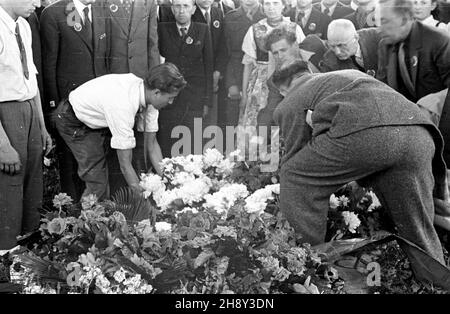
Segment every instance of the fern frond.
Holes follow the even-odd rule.
[[[115,210],[122,212],[126,218],[128,222],[132,223],[136,223],[143,220],[148,219],[152,219],[152,211],[155,210],[149,201],[145,199],[142,194],[128,187],[124,187],[126,188],[122,188],[116,192],[112,199],[115,204]]]

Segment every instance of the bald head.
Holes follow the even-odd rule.
[[[350,20],[342,19],[338,19],[331,22],[328,27],[327,37],[328,39],[328,46],[340,60],[345,60],[356,54],[359,45],[358,40],[358,34],[353,24]]]

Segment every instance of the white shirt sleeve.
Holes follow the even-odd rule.
[[[296,27],[296,33],[297,43],[301,43],[305,38],[305,36],[300,26],[298,24]]]
[[[106,110],[104,114],[105,114],[105,119],[112,135],[110,147],[114,149],[122,149],[122,150],[135,148],[136,144],[133,128],[135,120],[134,114],[125,110]],[[114,108],[118,108],[117,106]]]
[[[257,49],[253,33],[253,26],[248,29],[248,30],[243,40],[242,49],[243,53],[244,52],[247,57],[244,56],[243,62],[244,64],[248,63],[248,58],[255,60],[257,59],[256,49]]]
[[[137,125],[137,130],[140,132],[156,132],[159,130],[158,121],[159,114],[159,110],[155,109],[152,105],[149,105],[146,111],[142,113],[138,113],[136,121]]]

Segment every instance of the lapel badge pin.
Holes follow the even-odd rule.
[[[216,19],[213,23],[213,25],[215,28],[219,28],[220,26],[220,22],[217,20]]]
[[[188,38],[187,36],[186,43],[190,45],[191,44],[193,43],[193,39],[189,36]]]
[[[118,6],[115,4],[111,4],[110,6],[110,10],[114,13],[116,13],[118,10]]]
[[[74,26],[75,31],[80,32],[82,29],[82,27],[80,23],[75,23]]]
[[[374,70],[370,69],[371,70],[367,70],[367,74],[372,77],[375,77],[375,73],[376,74]]]
[[[315,23],[311,23],[308,28],[310,31],[314,31],[316,28],[316,24]]]
[[[418,63],[418,59],[417,56],[413,56],[412,58],[411,56],[411,65],[412,67],[416,67]]]

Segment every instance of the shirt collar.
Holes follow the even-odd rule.
[[[312,10],[312,7],[308,9],[303,11],[305,15],[304,16],[305,20],[308,20]],[[297,7],[296,9],[296,15],[297,17],[300,11]]]
[[[82,13],[85,8],[88,7],[90,12],[91,8],[91,4],[85,5],[79,0],[73,0],[73,2],[77,11]]]
[[[362,58],[362,54],[359,42],[357,44],[357,50],[355,54],[355,57]]]
[[[18,20],[22,18],[20,17],[16,20],[18,21],[14,21],[12,17],[4,10],[2,6],[0,6],[0,21],[2,21],[9,29],[14,35],[15,33],[16,25],[17,24],[15,23],[20,21]]]
[[[190,29],[191,22],[188,23],[190,24],[182,26],[177,23],[176,23],[179,33],[181,33],[181,28],[186,28],[188,33],[189,31],[189,27]]]
[[[207,11],[209,11],[208,12],[210,15],[211,17],[211,6],[208,10],[202,9],[204,8],[198,7],[201,11],[203,15],[204,16],[206,12]]]
[[[321,11],[324,12],[324,11],[327,7],[330,11],[330,15],[332,15],[333,14],[335,9],[337,5],[337,1],[335,4],[328,8],[329,7],[325,6],[321,1]]]

